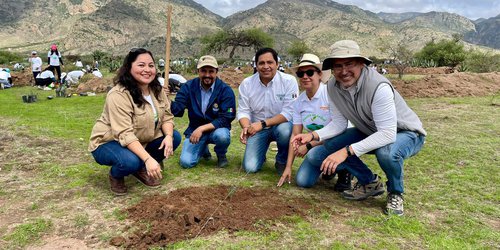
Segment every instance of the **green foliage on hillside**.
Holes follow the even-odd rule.
[[[292,42],[292,43],[288,48],[287,50],[288,54],[292,56],[294,59],[298,61],[304,53],[312,53],[311,50],[303,40],[296,40]]]
[[[19,54],[18,53],[14,53],[7,51],[0,51],[0,64],[9,64],[12,62],[19,62],[23,61],[23,57]]]
[[[468,71],[480,73],[489,72],[500,72],[500,54],[495,54],[487,53],[476,50],[470,50],[467,54],[465,59],[463,65],[467,67]]]
[[[459,39],[455,38],[450,40],[443,39],[438,42],[432,41],[428,42],[424,47],[424,48],[415,54],[415,58],[418,60],[431,60],[437,63],[437,66],[444,66],[455,67],[460,64],[465,60],[466,56],[466,51],[464,50],[464,46]]]

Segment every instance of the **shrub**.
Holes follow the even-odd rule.
[[[9,64],[12,62],[24,62],[23,56],[20,55],[20,54],[7,51],[0,51],[0,64]]]

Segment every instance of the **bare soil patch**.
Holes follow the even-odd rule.
[[[395,87],[402,96],[407,98],[444,97],[486,96],[500,92],[500,72],[495,72],[491,73],[456,73],[448,74],[428,75],[421,79],[412,81],[392,80],[391,81]]]
[[[256,223],[263,221],[267,223],[284,216],[305,216],[306,211],[312,206],[303,199],[293,198],[286,198],[276,190],[265,188],[249,188],[221,186],[212,186],[208,187],[192,187],[175,190],[167,195],[156,195],[145,198],[139,203],[125,210],[132,221],[132,228],[138,228],[126,238],[121,236],[111,239],[110,244],[128,248],[146,249],[153,246],[165,246],[171,243],[201,236],[211,235],[221,230],[226,230],[230,233],[242,230],[253,231],[264,228]]]

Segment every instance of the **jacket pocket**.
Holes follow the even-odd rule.
[[[137,110],[134,115],[133,120],[134,118],[134,128],[143,128],[147,126],[148,119],[147,118],[147,114],[145,110]]]

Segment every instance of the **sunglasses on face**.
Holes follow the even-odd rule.
[[[310,70],[302,71],[297,71],[296,73],[297,77],[301,78],[305,76],[304,75],[305,73],[308,77],[312,77],[313,76],[315,72],[319,72],[317,70],[309,69]]]

